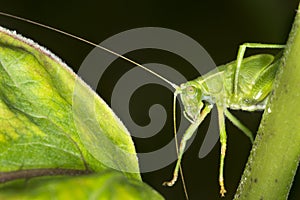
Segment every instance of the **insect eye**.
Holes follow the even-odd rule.
[[[190,86],[188,87],[187,88],[187,94],[193,96],[196,94],[196,89],[194,87]]]

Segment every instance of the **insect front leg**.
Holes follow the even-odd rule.
[[[221,150],[220,157],[220,162],[219,177],[220,193],[222,197],[224,197],[226,192],[224,184],[224,178],[223,174],[224,168],[224,164],[226,149],[227,138],[225,126],[224,109],[222,106],[217,106],[218,112],[219,123],[220,135]]]
[[[187,115],[186,111],[183,111],[183,114],[186,119],[191,123],[194,123],[193,119],[192,119]]]
[[[275,48],[279,48],[277,49],[283,48],[286,46],[284,45],[274,44],[270,44],[252,43],[245,43],[239,46],[239,48],[237,58],[237,64],[235,73],[234,78],[234,95],[237,95],[237,91],[238,81],[239,73],[243,58],[244,58],[244,53],[245,55],[246,48],[271,48],[269,49]]]
[[[173,186],[177,180],[178,176],[178,172],[180,167],[181,160],[185,149],[186,143],[192,136],[193,135],[195,131],[211,110],[212,109],[212,105],[208,104],[206,104],[200,115],[188,128],[184,134],[182,140],[181,139],[178,155],[178,159],[173,173],[173,177],[171,181],[164,182],[163,185],[166,186]]]

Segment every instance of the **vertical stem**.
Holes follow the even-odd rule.
[[[300,67],[300,11],[298,10],[288,41],[277,77],[275,81],[274,93],[271,97],[266,109],[255,141],[243,175],[234,199],[240,199],[255,200],[259,199],[263,200],[275,199],[279,200],[288,198],[289,191],[291,187],[294,176],[296,172],[300,157]]]

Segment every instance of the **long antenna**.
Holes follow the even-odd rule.
[[[82,38],[69,33],[50,26],[39,23],[28,19],[13,15],[6,13],[0,11],[0,15],[6,16],[9,17],[16,19],[32,24],[51,30],[62,34],[81,41],[101,49],[112,54],[125,60],[145,70],[159,78],[164,81],[170,85],[175,89],[180,88],[174,83],[173,83],[164,77],[151,70],[144,66],[122,55],[118,53],[99,45]]]
[[[173,127],[175,142],[177,156],[179,155],[179,151],[178,142],[177,134],[176,119],[176,100],[178,93],[179,95],[179,90],[177,90],[174,92],[173,101]],[[189,198],[186,186],[184,177],[183,172],[181,165],[181,163],[179,167],[180,173],[180,174],[182,181],[183,188],[186,199],[187,200],[189,200]]]

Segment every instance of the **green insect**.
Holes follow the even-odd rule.
[[[214,105],[216,105],[218,112],[220,135],[221,150],[219,176],[220,192],[221,196],[225,196],[226,190],[224,184],[224,179],[223,172],[226,149],[226,141],[225,116],[236,126],[240,129],[253,141],[253,137],[251,131],[247,128],[236,118],[227,109],[238,110],[253,111],[265,109],[268,98],[271,92],[275,76],[280,63],[281,54],[275,57],[269,54],[262,54],[254,55],[244,59],[244,55],[246,48],[284,48],[285,45],[252,43],[246,43],[240,46],[236,61],[218,67],[218,68],[194,80],[182,84],[178,86],[160,75],[152,71],[140,64],[106,48],[90,42],[86,40],[62,31],[36,22],[12,15],[0,12],[0,14],[24,21],[56,31],[87,43],[111,53],[140,67],[163,80],[169,84],[175,89],[173,107],[174,105],[174,131],[176,136],[176,125],[175,113],[176,97],[179,94],[185,110],[184,115],[191,123],[182,138],[178,151],[178,160],[174,171],[172,180],[163,184],[171,187],[176,182],[180,168],[180,164],[184,151],[187,142],[201,123],[210,112]]]
[[[178,175],[180,164],[186,143],[191,137],[204,119],[210,112],[214,104],[216,105],[218,112],[220,134],[221,150],[219,175],[220,193],[223,198],[226,192],[223,173],[227,137],[225,127],[225,117],[227,117],[231,122],[245,133],[253,143],[253,137],[251,131],[247,128],[236,118],[227,109],[251,111],[261,110],[265,109],[268,98],[271,92],[275,76],[280,63],[280,54],[276,57],[269,54],[262,54],[254,55],[244,59],[244,55],[246,48],[284,48],[285,45],[252,43],[244,43],[239,49],[236,61],[218,67],[218,68],[194,80],[184,83],[177,87],[174,96],[180,94],[181,100],[184,106],[184,116],[192,123],[186,131],[180,143],[178,154],[178,160],[174,172],[172,180],[163,184],[171,187],[176,182]]]

